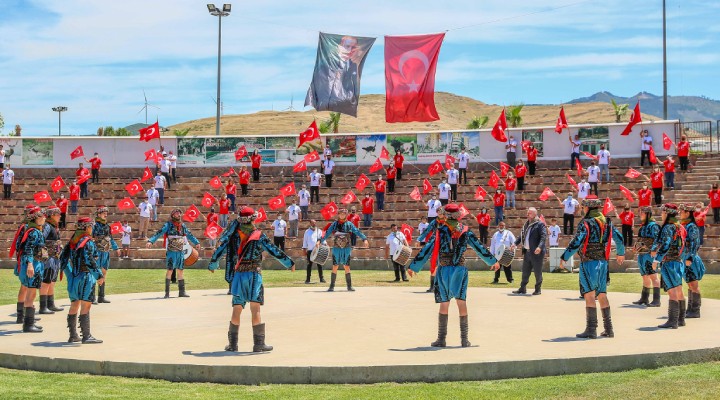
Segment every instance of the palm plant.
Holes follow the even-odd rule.
[[[467,129],[480,129],[484,127],[488,124],[489,120],[489,116],[474,116],[471,120],[467,125]]]
[[[515,128],[522,124],[522,117],[520,114],[524,106],[523,104],[514,106],[510,106],[509,111],[507,115],[507,119],[511,127]]]
[[[616,123],[622,122],[621,121],[621,119],[627,115],[629,108],[629,104],[617,104],[614,99],[611,99],[611,103],[613,107],[614,115],[615,113]]]
[[[332,129],[333,133],[338,133],[339,131],[339,124],[341,116],[342,115],[338,112],[330,112],[330,117],[328,121],[329,125]]]

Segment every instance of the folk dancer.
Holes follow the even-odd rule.
[[[678,206],[672,203],[667,203],[661,207],[663,223],[658,236],[652,246],[651,253],[653,260],[652,269],[657,271],[658,265],[661,269],[661,285],[670,297],[668,309],[668,318],[667,322],[657,327],[675,329],[685,325],[685,301],[682,289],[682,282],[685,271],[685,263],[681,261],[686,239],[686,232],[683,226],[678,222]]]
[[[352,247],[350,243],[350,234],[353,233],[364,241],[364,246],[369,247],[366,235],[354,226],[353,223],[347,220],[348,209],[339,209],[336,221],[332,222],[327,229],[322,239],[324,243],[332,235],[333,241],[332,258],[333,264],[332,268],[331,281],[328,291],[334,291],[339,266],[344,267],[347,291],[355,291],[352,284],[350,265]]]
[[[238,219],[231,224],[228,229],[230,233],[222,238],[209,263],[208,268],[213,273],[218,267],[218,259],[227,251],[226,259],[228,263],[232,260],[238,260],[226,274],[226,279],[230,278],[233,308],[228,333],[228,344],[224,350],[234,352],[238,351],[238,333],[241,314],[245,306],[249,301],[252,317],[253,345],[253,352],[264,352],[271,351],[273,347],[265,344],[265,324],[261,322],[260,307],[264,302],[264,291],[261,266],[263,251],[266,251],[285,267],[295,271],[295,265],[291,258],[274,245],[264,233],[255,227],[254,222],[259,215],[254,209],[246,206],[238,210]]]
[[[680,222],[685,228],[687,234],[684,249],[681,256],[681,260],[685,263],[685,272],[684,277],[688,287],[688,302],[685,318],[700,318],[701,296],[699,284],[705,273],[705,267],[703,262],[698,253],[700,246],[700,233],[694,217],[695,205],[689,203],[680,206]]]
[[[108,270],[110,267],[110,250],[115,251],[117,256],[120,257],[120,251],[118,246],[111,234],[111,227],[107,222],[108,208],[104,206],[99,206],[95,213],[96,217],[92,233],[98,253],[97,265],[102,268],[103,278],[106,278]],[[111,303],[105,297],[105,279],[103,281],[98,288],[97,303],[95,300],[95,291],[94,287],[92,299],[94,304],[101,303]]]
[[[18,254],[18,263],[16,271],[21,284],[25,289],[25,296],[23,300],[23,332],[36,333],[43,332],[42,327],[35,325],[35,309],[33,305],[35,298],[37,289],[40,289],[44,273],[43,269],[45,260],[47,260],[47,252],[42,232],[42,228],[45,222],[45,215],[40,207],[34,206],[25,210],[28,222],[18,242],[17,250]]]
[[[184,264],[183,247],[188,240],[193,245],[200,251],[200,242],[181,220],[183,213],[182,209],[176,208],[171,211],[171,220],[165,223],[157,233],[148,239],[146,247],[151,248],[154,243],[163,235],[166,247],[166,263],[165,294],[164,298],[169,298],[170,285],[172,273],[177,270],[177,280],[179,291],[179,297],[190,297],[186,292],[184,276]]]
[[[53,314],[57,312],[64,310],[56,306],[54,300],[54,290],[60,271],[59,256],[62,250],[60,239],[59,227],[61,215],[61,210],[56,206],[50,206],[45,211],[46,221],[42,229],[45,244],[48,254],[48,258],[44,262],[44,275],[40,290],[40,314]]]
[[[651,248],[660,231],[660,227],[655,221],[652,215],[652,208],[649,206],[640,207],[641,226],[638,232],[637,238],[634,249],[637,256],[638,267],[643,281],[643,287],[640,300],[633,302],[633,304],[640,305],[645,305],[649,307],[660,307],[660,281],[655,270],[652,268],[653,260],[650,254]],[[652,302],[649,302],[649,295],[652,288],[653,296]]]
[[[581,259],[579,272],[581,293],[585,299],[586,313],[586,327],[585,331],[575,336],[579,338],[597,339],[597,319],[596,298],[599,301],[602,313],[604,330],[600,335],[604,337],[614,338],[609,301],[607,297],[607,273],[612,239],[614,239],[617,253],[617,262],[621,265],[624,261],[625,249],[621,234],[601,212],[603,202],[594,195],[589,195],[582,203],[584,217],[577,227],[575,235],[561,257],[560,268],[564,268],[564,263],[578,251]]]

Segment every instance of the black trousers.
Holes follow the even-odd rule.
[[[520,287],[520,290],[524,290],[529,282],[531,271],[535,276],[535,290],[540,290],[543,281],[542,268],[544,258],[542,252],[540,255],[536,255],[531,251],[522,251],[526,254],[523,255],[522,275]]]
[[[529,161],[527,162],[529,171],[529,175],[534,176],[536,171],[536,162],[534,161]]]
[[[487,226],[479,225],[479,234],[480,240],[483,245],[487,246],[488,234],[488,228]]]
[[[315,202],[319,202],[319,186],[311,186],[310,188],[310,192],[311,196],[310,199],[311,203]]]
[[[280,248],[281,250],[285,251],[285,237],[283,236],[275,236],[273,237],[274,245]]]
[[[440,202],[442,206],[444,206],[448,204],[449,200],[450,199],[439,199]]]
[[[641,158],[640,165],[643,166],[644,166],[644,162],[647,157],[648,163],[650,166],[650,156],[649,158],[650,153],[649,150],[641,150]]]
[[[407,279],[405,266],[402,265],[398,263],[393,260],[392,262],[393,264],[395,275],[395,280],[398,281],[402,278],[403,281],[406,281]]]
[[[316,264],[310,261],[311,251],[308,251],[306,257],[307,262],[306,266],[307,272],[306,282],[310,282],[313,264],[318,266],[317,267],[318,273],[320,281],[324,280],[323,275],[323,269],[322,265],[318,264]]]
[[[511,266],[507,266],[507,267],[504,266],[499,269],[495,271],[494,282],[498,282],[500,277],[501,269],[502,269],[505,274],[506,280],[509,282],[513,282],[512,271]]]
[[[66,228],[66,213],[64,212],[60,214],[59,228],[63,229]]]
[[[91,179],[93,183],[99,183],[99,169],[91,169]]]
[[[450,184],[451,189],[450,198],[454,201],[458,200],[457,199],[457,184]]]
[[[176,169],[174,166],[172,169],[171,167],[171,172],[173,180],[173,183],[177,183],[176,173]]]
[[[575,218],[574,214],[563,214],[563,230],[565,235],[572,235],[574,230],[574,218]]]
[[[590,192],[594,192],[595,195],[598,196],[598,182],[588,182],[590,186]]]
[[[395,190],[395,179],[387,179],[387,190],[389,193],[393,193]]]
[[[244,197],[245,196],[248,194],[248,185],[246,184],[242,184],[240,185],[241,189],[241,193]]]
[[[4,191],[4,199],[10,199],[11,197],[12,188],[12,184],[5,184],[3,185]]]
[[[87,198],[89,197],[88,190],[88,182],[86,181],[80,184],[80,198]]]
[[[398,180],[402,180],[402,168],[396,168],[397,172],[396,179]]]
[[[331,186],[332,188],[332,181],[333,175],[331,174],[325,174],[325,179],[326,187],[330,188]]]
[[[574,170],[576,167],[576,160],[579,160],[580,158],[580,153],[571,152],[570,168],[568,169]]]
[[[653,188],[652,190],[654,195],[654,199],[655,205],[661,205],[662,203],[662,188]]]
[[[713,208],[713,222],[717,224],[718,223],[720,223],[720,208]]]
[[[633,246],[633,232],[632,225],[628,225],[624,224],[622,226],[622,232],[624,244],[626,247]]]
[[[167,183],[167,188],[170,189],[171,189],[171,179],[169,172],[161,172],[162,176],[166,178],[165,179]]]
[[[517,190],[524,190],[524,177],[518,177],[517,180]]]
[[[686,171],[688,170],[689,162],[689,158],[687,157],[679,157],[680,167],[681,171]]]
[[[463,184],[467,184],[467,169],[465,168],[460,168],[459,171],[459,178],[458,183],[462,182]]]
[[[260,169],[258,168],[252,168],[252,177],[254,182],[258,182],[260,178]]]

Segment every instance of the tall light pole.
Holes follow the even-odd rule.
[[[221,102],[221,37],[222,17],[229,16],[231,9],[231,4],[223,4],[222,10],[217,8],[214,4],[207,4],[207,7],[210,14],[218,17],[218,60],[217,64],[218,68],[217,79],[217,94],[216,103],[217,107],[216,116],[216,136],[220,135]]]
[[[663,9],[662,13],[663,17],[663,116],[664,120],[668,120],[667,93],[667,58],[666,35],[666,0],[663,0]]]
[[[68,108],[64,106],[59,106],[57,107],[53,107],[52,109],[53,111],[58,112],[58,136],[61,136],[61,116],[62,112],[64,112],[68,110]]]

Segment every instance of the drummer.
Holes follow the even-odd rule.
[[[498,225],[498,229],[491,239],[490,251],[498,260],[505,274],[506,279],[509,283],[513,283],[511,264],[514,257],[514,251],[510,250],[516,239],[514,235],[511,231],[505,229],[506,227],[505,222],[501,221]],[[500,269],[496,269],[493,284],[499,284]]]
[[[402,274],[402,281],[407,282],[406,270],[405,265],[398,263],[393,256],[404,247],[402,246],[409,246],[407,239],[403,233],[399,232],[396,224],[391,224],[391,233],[386,237],[385,256],[386,259],[392,261],[394,267],[395,279],[393,282],[399,282]]]
[[[339,209],[336,221],[332,222],[326,230],[322,240],[324,243],[332,234],[333,242],[332,258],[333,262],[330,286],[327,291],[334,291],[338,267],[343,266],[345,273],[346,282],[348,291],[355,291],[352,285],[350,266],[351,253],[352,249],[349,234],[354,233],[364,241],[364,246],[369,247],[366,235],[356,228],[347,218],[348,213],[347,209]]]
[[[174,208],[171,213],[171,220],[165,223],[161,229],[154,235],[148,239],[146,247],[151,248],[154,243],[163,235],[166,248],[166,263],[165,294],[164,298],[169,298],[169,294],[172,271],[177,270],[177,274],[179,291],[179,297],[189,297],[185,291],[184,270],[183,272],[184,265],[183,248],[187,241],[191,242],[197,250],[200,250],[200,241],[195,237],[181,220],[183,213],[179,208]]]

